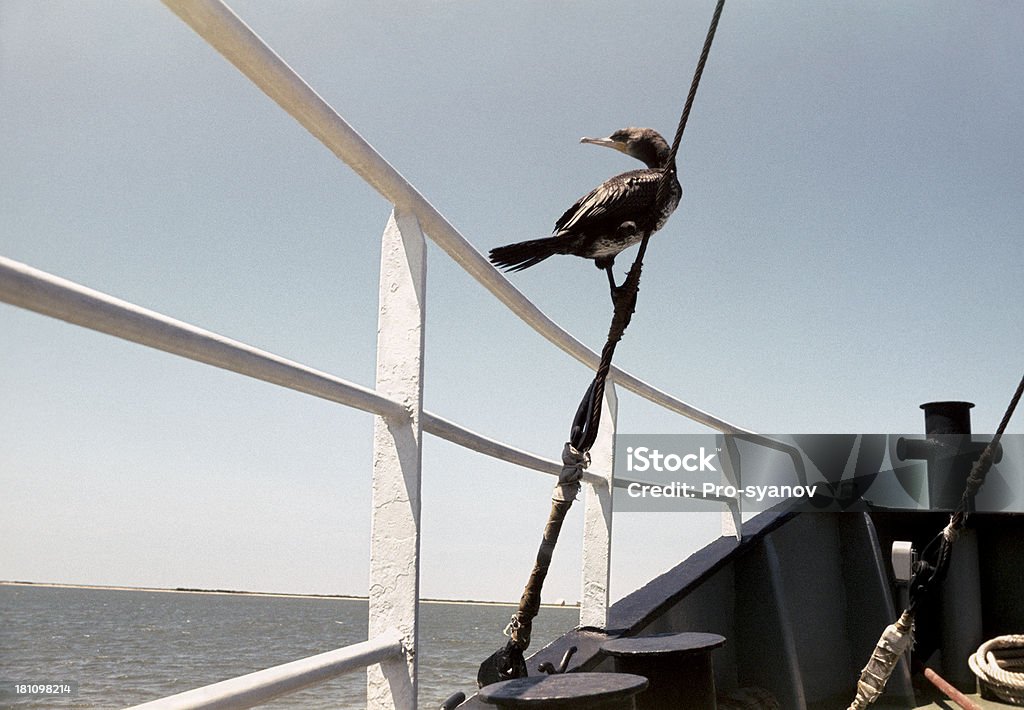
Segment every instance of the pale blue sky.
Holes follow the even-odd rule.
[[[617,353],[617,363],[670,393],[745,427],[764,432],[921,432],[921,401],[974,400],[975,432],[992,432],[1022,371],[1020,278],[1024,270],[1024,6],[1017,2],[756,2],[729,0],[678,159],[684,195],[679,211],[651,243],[636,317]],[[0,254],[363,384],[373,384],[379,240],[390,206],[158,2],[50,2],[6,0],[0,5]],[[0,579],[363,594],[367,585],[371,417],[1,305],[0,310]],[[708,2],[283,2],[234,0],[232,7],[483,252],[498,244],[545,235],[563,210],[590,187],[636,165],[620,154],[576,142],[632,124],[673,132],[714,3]],[[428,272],[426,407],[440,415],[546,456],[556,458],[589,374],[518,321],[431,245]],[[536,551],[553,481],[427,438],[424,457],[423,594],[436,597],[518,599]],[[708,539],[718,516],[637,514],[616,517],[612,594],[619,597]],[[610,313],[605,277],[586,262],[562,257],[511,278],[552,317],[595,349],[603,343]],[[546,598],[577,599],[581,506],[570,513],[546,588]],[[620,392],[621,431],[666,433],[704,430]]]

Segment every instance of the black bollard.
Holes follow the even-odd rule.
[[[971,424],[970,409],[974,407],[973,403],[957,401],[939,401],[922,404],[925,415],[926,438],[922,440],[901,438],[897,440],[897,456],[902,460],[918,459],[927,462],[929,501],[929,510],[954,511],[960,503],[973,463],[985,448],[986,442],[971,442]],[[994,461],[998,463],[1002,454],[1001,447],[996,450]]]
[[[976,531],[969,526],[960,530],[957,543],[953,547],[949,567],[934,611],[920,611],[917,620],[918,624],[935,625],[942,630],[938,642],[941,655],[942,677],[963,692],[974,691],[976,680],[966,661],[983,640],[979,549]],[[897,444],[897,457],[903,460],[914,459],[926,461],[930,510],[955,511],[960,504],[974,462],[984,450],[986,442],[972,442],[970,409],[974,406],[971,402],[941,401],[922,404],[925,415],[926,439],[898,439]],[[993,462],[999,462],[1002,454],[1001,447],[996,447]],[[974,511],[971,504],[966,512]]]
[[[650,687],[637,699],[637,710],[649,710],[669,708],[685,708],[689,710],[716,710],[717,704],[711,651],[725,643],[724,636],[707,633],[669,633],[648,636],[621,638],[602,644],[601,649],[614,658],[616,669],[624,673],[642,674],[650,680]]]

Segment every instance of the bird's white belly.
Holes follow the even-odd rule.
[[[626,237],[607,237],[599,238],[593,241],[588,255],[590,258],[613,257],[623,250],[640,242],[643,235],[637,233]]]

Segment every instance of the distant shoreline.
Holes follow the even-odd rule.
[[[51,588],[84,589],[89,590],[143,592],[215,595],[255,596],[260,597],[363,601],[369,600],[366,596],[285,593],[216,589],[205,589],[181,587],[175,588],[141,587],[106,585],[98,585],[0,580],[0,586],[13,586]],[[466,600],[431,599],[423,598],[420,603],[443,604],[465,604],[516,607],[517,602]],[[576,608],[579,604],[553,604],[549,603],[540,605],[547,608]]]

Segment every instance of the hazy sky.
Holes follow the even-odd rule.
[[[678,159],[684,198],[677,213],[651,243],[636,318],[617,352],[617,364],[674,395],[742,426],[767,433],[922,432],[921,402],[939,399],[973,400],[975,432],[992,432],[1022,371],[1024,181],[1024,4],[1017,2],[761,2],[729,0]],[[379,240],[390,206],[158,2],[52,2],[5,0],[0,5],[0,254],[362,384],[373,386]],[[0,579],[366,594],[372,417],[0,304]],[[637,166],[625,156],[576,141],[632,124],[673,133],[714,2],[283,2],[234,0],[233,8],[483,252],[498,244],[546,235],[568,204],[611,175]],[[590,373],[535,334],[430,245],[425,405],[437,414],[548,457],[557,458]],[[517,600],[533,562],[553,480],[426,438],[424,455],[422,592],[433,597]],[[711,538],[718,514],[629,514],[616,517],[612,593],[618,598]],[[555,320],[595,349],[602,345],[611,313],[605,278],[591,264],[565,256],[510,278]],[[581,505],[571,511],[545,590],[545,599],[578,599]],[[699,432],[705,429],[620,391],[620,431],[633,433]]]

